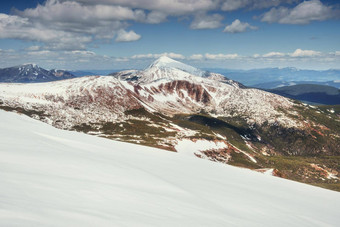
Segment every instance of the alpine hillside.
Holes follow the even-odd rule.
[[[248,168],[263,172],[268,171],[274,175],[339,190],[338,174],[340,168],[337,164],[340,159],[340,117],[333,107],[320,108],[308,105],[268,92],[247,87],[222,75],[201,70],[166,57],[161,57],[144,70],[131,70],[114,73],[110,76],[94,76],[77,78],[40,84],[0,84],[0,104],[2,109],[19,112],[48,123],[58,128],[80,131],[107,138],[162,148],[173,151],[185,150],[198,157]]]

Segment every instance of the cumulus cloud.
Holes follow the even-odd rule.
[[[54,68],[79,69],[85,70],[88,69],[102,69],[127,68],[135,68],[133,69],[143,68],[152,62],[156,58],[162,56],[166,56],[183,61],[190,61],[199,68],[206,67],[225,67],[242,68],[265,67],[285,67],[292,66],[300,68],[303,67],[307,68],[311,67],[336,68],[340,59],[340,52],[336,51],[327,53],[313,50],[306,50],[298,49],[290,53],[284,53],[276,51],[271,52],[262,55],[256,54],[249,56],[244,56],[236,54],[231,54],[221,53],[215,54],[205,53],[207,54],[200,53],[189,56],[185,56],[179,53],[168,52],[156,54],[141,54],[128,57],[112,57],[97,54],[91,51],[84,50],[62,51],[38,50],[25,50],[17,51],[8,49],[4,50],[0,50],[0,56],[3,61],[1,61],[0,67],[7,67],[22,64],[28,62],[33,62],[47,69]]]
[[[232,11],[244,8],[246,7],[250,9],[260,9],[278,6],[278,5],[283,4],[290,4],[292,3],[302,1],[300,0],[260,0],[262,1],[256,0],[224,0],[222,4],[221,9],[225,11]]]
[[[45,43],[49,43],[52,49],[56,48],[61,49],[84,49],[86,43],[92,42],[92,37],[85,35],[80,35],[76,33],[72,33],[68,32],[51,29],[41,25],[32,23],[29,19],[5,14],[0,14],[0,38],[9,38],[25,40],[32,41],[36,41]]]
[[[239,55],[237,54],[212,54],[206,53],[205,56],[206,59],[211,60],[226,60],[235,59],[239,57]]]
[[[168,15],[176,16],[185,15],[217,9],[221,0],[177,0],[169,2],[169,0],[128,0],[130,1],[124,0],[95,0],[97,1],[89,0],[75,0],[78,2],[84,3],[89,5],[93,4],[118,5],[124,6],[132,8],[144,9],[146,10],[162,12]]]
[[[290,56],[295,57],[309,57],[320,56],[321,54],[321,52],[312,50],[307,50],[297,49],[292,53],[291,52]]]
[[[150,54],[152,53],[146,54],[142,54],[134,55],[130,58],[133,59],[145,59],[158,58],[162,56],[166,56],[170,58],[177,59],[186,59],[184,58],[186,57],[181,54],[175,53],[169,52],[171,53],[166,52],[165,53],[155,54]]]
[[[128,31],[122,30],[120,30],[117,35],[116,39],[114,40],[117,42],[127,42],[136,41],[140,39],[141,37],[141,35],[137,34],[133,31],[132,30],[127,32]]]
[[[325,55],[318,51],[312,50],[304,50],[297,48],[294,52],[290,53],[276,52],[271,52],[261,55],[257,54],[256,57],[261,57],[270,59],[279,58],[285,59],[298,58],[307,58],[318,57],[324,55]],[[332,54],[330,53],[326,54],[328,55]]]
[[[217,28],[222,26],[222,21],[224,17],[222,15],[218,14],[214,14],[210,15],[199,13],[200,14],[196,14],[190,26],[191,29],[212,29]]]
[[[275,23],[275,22],[283,24],[307,24],[313,21],[321,21],[326,20],[332,18],[338,17],[340,11],[335,9],[331,6],[324,5],[320,0],[312,0],[308,1],[304,1],[293,8],[281,7],[277,8],[273,8],[269,11],[265,13],[262,17],[261,21],[271,23]]]
[[[54,0],[49,0],[43,5],[38,4],[37,8],[29,9],[25,9],[24,11],[14,10],[15,13],[23,17],[33,18],[40,19],[46,21],[71,22],[77,22],[75,23],[97,20],[114,20],[112,21],[121,20],[143,20],[145,16],[144,12],[140,10],[133,10],[129,8],[116,5],[117,6],[109,5],[82,5],[77,2],[71,2],[69,1],[61,2]]]
[[[142,54],[134,55],[130,58],[134,60],[139,59],[151,59],[158,58],[162,56],[166,56],[175,59],[185,60],[183,59],[190,60],[227,60],[240,58],[238,54],[212,54],[208,53],[204,54],[194,54],[190,56],[187,57],[183,55],[178,53],[174,53],[170,52],[171,53],[164,52],[166,53],[156,54]]]
[[[239,33],[246,32],[247,29],[255,30],[258,28],[255,26],[253,26],[248,23],[244,22],[242,22],[238,19],[237,19],[233,21],[232,24],[226,26],[223,32],[234,33]]]
[[[47,28],[52,28],[55,30],[66,32],[93,36],[98,39],[112,39],[116,34],[116,32],[127,27],[126,21],[132,20],[135,21],[144,21],[146,16],[143,10],[133,10],[129,8],[120,6],[100,5],[96,5],[86,6],[76,2],[72,2],[68,1],[64,2],[60,2],[55,0],[47,0],[44,5],[39,5],[35,8],[23,10],[25,11],[13,10],[16,15],[29,20],[32,26],[41,26]]]
[[[161,22],[165,21],[168,15],[162,12],[158,11],[154,11],[150,12],[147,16],[145,20],[146,23],[155,24],[161,23]]]
[[[25,50],[30,51],[37,51],[41,50],[41,46],[34,45],[36,46],[32,46],[25,48]]]
[[[189,59],[190,60],[201,60],[205,57],[201,54],[194,54],[190,56]]]
[[[144,10],[131,8],[119,5],[109,5],[97,4],[85,5],[76,1],[69,1],[47,0],[43,5],[38,4],[36,8],[29,8],[22,11],[14,9],[13,11],[14,15],[0,14],[0,38],[18,39],[22,40],[40,42],[44,44],[43,49],[58,50],[79,50],[86,49],[88,44],[97,39],[111,40],[115,37],[117,42],[135,41],[140,39],[141,35],[137,34],[133,31],[125,31],[129,25],[129,21],[133,21],[155,23],[159,23],[167,17],[159,12],[150,12],[147,16]]]
[[[269,52],[269,53],[262,55],[262,56],[266,58],[277,57],[282,57],[286,55],[285,53],[277,52]]]
[[[98,67],[111,68],[111,65],[114,65],[114,58],[103,55],[98,55],[90,51],[52,51],[48,50],[28,51],[29,50],[13,51],[11,52],[7,50],[2,55],[0,51],[1,58],[7,60],[1,61],[0,67],[10,67],[10,66],[23,64],[28,62],[32,62],[37,64],[42,67],[48,69],[56,68],[63,69],[87,69],[90,67]],[[92,62],[89,66],[88,62]]]
[[[43,4],[39,4],[35,7],[22,10],[12,10],[13,15],[0,14],[0,38],[18,39],[43,43],[41,49],[58,50],[79,50],[86,49],[89,44],[96,40],[103,40],[107,42],[114,40],[118,42],[136,41],[140,39],[142,34],[137,34],[133,31],[127,31],[134,22],[156,24],[166,21],[168,17],[191,18],[190,29],[213,29],[222,26],[223,15],[216,13],[221,10],[228,11],[238,10],[247,7],[247,9],[258,9],[289,4],[302,0],[264,0],[260,1],[254,0],[175,0],[170,3],[168,0],[74,0],[47,0]],[[292,9],[284,7],[274,8],[262,16],[262,21],[285,23],[306,23],[312,20],[323,20],[335,16],[335,10],[330,6],[323,5],[319,0],[311,0],[302,3]],[[232,24],[225,27],[224,32],[236,33],[256,29],[256,27],[236,19]]]

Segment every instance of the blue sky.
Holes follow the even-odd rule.
[[[242,69],[273,67],[294,67],[306,69],[319,69],[340,68],[340,1],[300,0],[143,0],[50,0],[45,1],[35,0],[1,1],[0,14],[0,68],[25,63],[36,63],[46,68],[81,69],[110,69],[143,68],[159,56],[165,55],[198,67]]]

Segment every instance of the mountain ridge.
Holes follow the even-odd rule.
[[[39,84],[0,84],[0,108],[7,110],[20,112],[48,123],[58,128],[81,131],[106,138],[151,146],[176,151],[176,145],[182,141],[214,141],[225,146],[197,152],[193,155],[207,159],[254,169],[277,168],[276,175],[308,183],[324,182],[318,172],[309,163],[326,166],[324,170],[329,184],[337,184],[337,172],[332,179],[331,173],[340,169],[332,164],[334,159],[316,161],[305,157],[326,155],[333,156],[339,155],[340,145],[338,141],[340,116],[330,108],[321,109],[306,105],[269,92],[242,86],[236,81],[225,79],[221,74],[209,73],[194,75],[185,70],[167,66],[163,61],[161,68],[156,64],[143,70],[132,70],[115,73],[111,76],[91,76]],[[301,161],[301,169],[291,172],[287,166],[290,155]]]
[[[47,82],[75,78],[73,74],[67,71],[63,70],[59,70],[55,69],[49,70],[44,69],[33,63],[26,64],[5,68],[0,69],[0,82],[5,83],[30,83]]]

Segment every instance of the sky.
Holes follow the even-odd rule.
[[[340,69],[340,1],[301,0],[106,0],[14,0],[0,2],[0,68],[29,63],[35,63],[42,67],[49,69],[55,68],[73,70],[108,69],[139,69],[145,67],[157,58],[164,55],[197,67],[206,68],[247,69],[274,67],[294,67],[304,69]]]

